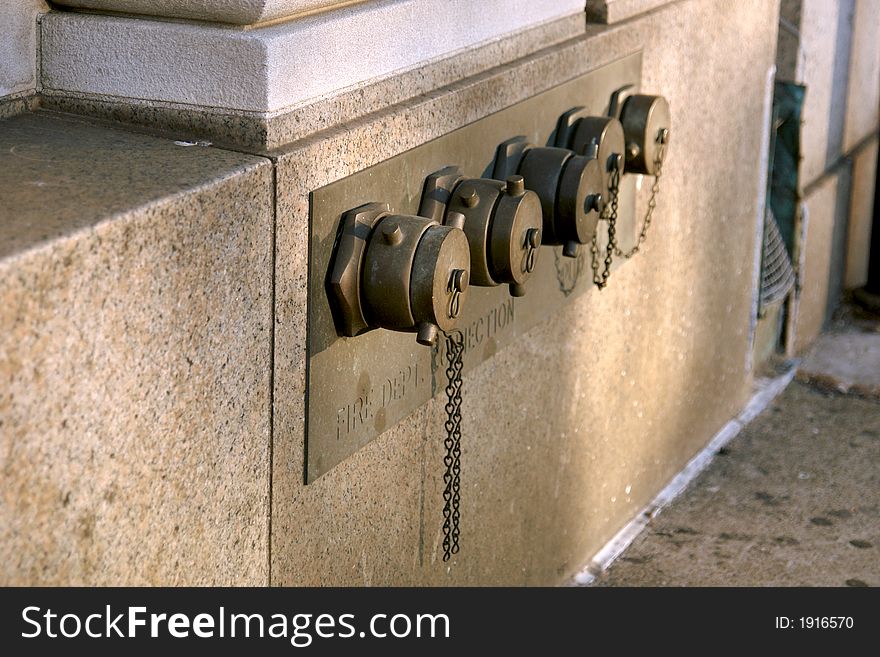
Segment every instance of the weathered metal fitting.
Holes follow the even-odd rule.
[[[616,117],[606,116],[590,116],[583,107],[571,109],[561,116],[557,123],[556,142],[557,147],[569,148],[576,153],[597,159],[603,173],[604,183],[603,197],[607,196],[613,176],[617,173],[623,173],[621,155],[626,152],[626,144],[623,126]],[[602,198],[606,203],[610,199]]]
[[[542,239],[543,244],[560,245],[572,241],[582,244],[590,241],[596,229],[600,213],[596,211],[595,204],[586,202],[588,197],[604,193],[604,179],[597,160],[574,154],[570,149],[551,147],[533,147],[525,150],[518,172],[524,176],[526,187],[536,192],[540,200],[544,219]]]
[[[439,215],[438,200],[445,199],[444,224],[449,225],[461,223],[469,244],[470,254],[470,282],[476,286],[490,287],[502,284],[511,285],[511,293],[518,296],[524,293],[523,285],[534,269],[537,254],[529,242],[539,241],[543,221],[539,198],[532,192],[527,190],[522,176],[512,173],[505,182],[484,178],[462,178],[455,167],[448,167],[427,177],[419,214],[435,217]]]
[[[624,99],[620,113],[620,121],[624,130],[627,147],[626,172],[656,175],[661,153],[668,145],[671,119],[669,107],[665,98],[661,96],[634,94]]]
[[[365,314],[361,298],[361,273],[367,242],[374,228],[379,221],[390,213],[390,205],[381,203],[368,203],[345,213],[342,217],[339,233],[333,257],[333,262],[328,283],[328,291],[337,331],[340,335],[352,337],[371,329],[371,325]]]
[[[344,213],[328,283],[331,306],[338,334],[353,337],[375,327],[417,333],[417,340],[423,344],[434,344],[438,330],[448,331],[454,328],[466,293],[470,266],[470,255],[466,236],[459,227],[441,225],[436,221],[423,217],[391,214],[388,204],[370,203]],[[449,282],[454,279],[458,282],[454,287]]]

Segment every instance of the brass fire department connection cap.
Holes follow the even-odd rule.
[[[470,275],[470,253],[467,238],[462,230],[451,226],[435,225],[428,228],[423,235],[415,252],[410,285],[410,294],[412,313],[421,338],[423,324],[433,324],[443,331],[448,331],[454,328],[459,318],[466,299]]]
[[[410,285],[413,275],[415,254],[424,233],[432,226],[439,226],[436,222],[422,217],[403,215],[387,215],[376,224],[365,251],[362,275],[362,296],[365,313],[372,325],[394,330],[409,331],[414,329],[416,322],[410,303]]]
[[[604,178],[598,160],[581,156],[574,156],[566,163],[560,184],[559,202],[560,206],[559,215],[571,218],[563,224],[565,231],[560,233],[561,240],[566,243],[571,242],[582,244],[589,242],[595,233],[601,212],[604,207]]]
[[[539,197],[543,215],[542,243],[547,244],[561,244],[566,217],[560,216],[558,198],[560,190],[560,182],[566,162],[574,156],[571,150],[552,147],[532,147],[525,151],[517,171],[524,177],[526,187],[536,193]],[[577,204],[573,202],[566,205],[571,206]]]
[[[471,263],[470,284],[487,287],[502,284],[521,285],[531,273],[537,254],[528,255],[530,247],[526,233],[530,230],[536,230],[537,234],[531,234],[531,241],[540,243],[540,232],[543,222],[540,201],[536,194],[525,189],[522,175],[513,175],[506,182],[490,179],[467,179],[458,184],[451,195],[447,208],[445,224],[449,225],[451,217],[460,217],[469,243]],[[524,292],[521,287],[512,287],[511,292],[518,296]]]
[[[544,221],[542,240],[544,244],[565,245],[564,255],[573,257],[577,251],[577,245],[590,241],[595,231],[603,204],[603,190],[604,178],[595,158],[577,155],[568,149],[536,147],[526,151],[519,169],[526,181],[527,187],[535,191],[541,199]]]
[[[493,238],[491,230],[495,208],[498,201],[503,195],[506,183],[490,179],[464,179],[453,190],[446,208],[446,223],[449,224],[449,218],[457,213],[465,216],[463,229],[469,243],[470,261],[470,283],[479,286],[494,286],[502,282],[495,278],[488,256],[490,244]]]
[[[620,119],[624,130],[626,143],[626,172],[655,175],[658,156],[661,147],[665,147],[668,142],[669,129],[671,121],[668,103],[662,96],[642,95],[633,95],[626,99],[621,110]]]
[[[614,156],[625,154],[625,140],[623,127],[618,119],[611,117],[590,117],[579,119],[574,130],[571,146],[574,151],[582,155],[586,155],[594,144],[598,147],[596,157],[605,179],[605,190],[610,184],[610,177],[617,160]]]
[[[489,259],[494,278],[497,282],[511,284],[511,293],[515,296],[521,296],[524,290],[519,287],[528,279],[534,269],[540,243],[543,224],[542,210],[540,200],[536,193],[525,189],[523,176],[517,175],[508,178],[504,192],[499,199],[494,214],[491,232]]]

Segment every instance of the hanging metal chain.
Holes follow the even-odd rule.
[[[658,134],[656,139],[659,146],[655,163],[655,167],[654,182],[652,186],[651,195],[639,235],[635,244],[629,251],[624,252],[615,245],[614,254],[628,259],[639,252],[641,245],[645,242],[648,230],[651,224],[652,218],[660,188],[660,182],[667,138],[667,130],[661,130]]]
[[[460,516],[460,480],[462,377],[464,342],[463,333],[457,331],[446,334],[447,380],[446,392],[447,400],[445,407],[447,419],[445,423],[446,437],[444,441],[446,452],[444,459],[445,470],[443,479],[444,483],[443,534],[443,561],[449,561],[452,555],[459,552]]]
[[[598,230],[594,233],[591,243],[591,264],[593,272],[593,282],[601,291],[606,285],[610,275],[613,256],[617,248],[616,233],[616,226],[618,215],[619,192],[621,171],[621,167],[615,165],[609,184],[611,202],[604,208],[600,218],[608,222],[608,239],[604,261],[604,270],[600,273],[600,268],[598,242]]]

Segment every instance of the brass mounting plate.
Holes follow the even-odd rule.
[[[444,340],[433,350],[417,344],[414,335],[378,329],[353,338],[338,337],[333,323],[326,285],[333,247],[342,213],[367,202],[389,203],[394,213],[417,214],[424,178],[447,165],[458,165],[467,177],[490,177],[497,144],[521,134],[533,143],[553,146],[557,119],[574,106],[584,106],[594,115],[606,115],[614,91],[631,84],[637,91],[641,75],[641,52],[599,68],[374,166],[312,192],[310,206],[308,344],[306,402],[305,483],[312,482],[445,389]],[[506,285],[489,288],[472,287],[458,327],[465,333],[464,372],[469,371],[511,343],[537,323],[552,316],[565,303],[592,288],[589,247],[582,247],[578,259],[563,258],[560,247],[543,246],[524,297],[512,299]],[[634,210],[636,175],[625,175],[621,189],[618,235],[625,250],[635,237]]]

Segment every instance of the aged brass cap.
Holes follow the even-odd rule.
[[[557,230],[558,234],[564,241],[573,240],[579,243],[585,243],[591,240],[599,219],[599,214],[594,203],[587,204],[588,197],[603,194],[605,180],[597,160],[575,155],[565,165],[559,187],[558,213],[561,219],[556,222],[561,230]]]
[[[470,255],[470,279],[473,284],[479,286],[493,286],[498,284],[493,275],[489,259],[489,244],[491,240],[490,230],[497,201],[504,193],[505,183],[490,179],[467,179],[462,181],[452,193],[443,224],[451,226],[458,215],[464,218],[463,229],[469,243]],[[478,201],[468,206],[472,198]]]
[[[334,253],[328,285],[328,292],[337,332],[344,336],[356,336],[372,327],[362,303],[362,273],[368,238],[374,226],[390,213],[388,204],[370,203],[344,213],[342,218],[339,239]]]
[[[520,195],[504,194],[497,203],[491,229],[491,237],[489,241],[489,262],[493,278],[497,283],[520,284],[525,282],[533,271],[543,223],[541,204],[537,194],[529,190],[524,190]],[[536,241],[538,246],[532,246]]]
[[[454,328],[461,314],[467,296],[470,268],[470,252],[467,238],[462,230],[449,226],[435,225],[428,228],[423,235],[415,252],[410,283],[410,298],[412,311],[416,326],[426,323],[434,324],[444,332]]]
[[[564,232],[565,219],[559,216],[558,194],[560,190],[560,180],[566,163],[574,156],[570,149],[551,147],[533,147],[526,150],[519,167],[519,172],[524,178],[526,188],[535,192],[539,198],[543,215],[542,243],[547,244],[560,244],[564,241],[561,236]]]
[[[572,141],[572,150],[583,155],[588,155],[588,149],[594,144],[596,148],[595,158],[599,161],[605,180],[605,188],[609,188],[611,175],[617,162],[617,156],[625,153],[626,145],[623,126],[618,119],[611,117],[595,117],[591,116],[580,119],[577,123]]]
[[[671,118],[668,103],[664,97],[638,94],[627,98],[622,107],[620,118],[624,131],[627,144],[634,150],[632,156],[628,153],[626,167],[628,173],[656,174],[656,163],[660,149],[668,146]]]
[[[379,238],[369,240],[364,258],[361,299],[364,306],[364,313],[372,325],[393,330],[407,331],[414,330],[416,324],[425,319],[414,317],[410,301],[410,282],[414,271],[416,254],[424,234],[432,227],[438,227],[437,223],[427,218],[405,215],[388,215],[381,219],[375,229]],[[391,240],[384,239],[387,234],[396,236]]]
[[[615,118],[608,116],[587,116],[578,121],[572,142],[572,148],[575,152],[590,157],[590,149],[595,149],[593,156],[599,161],[599,166],[602,170],[602,175],[605,180],[603,198],[606,202],[610,200],[608,189],[611,185],[611,179],[617,167],[623,173],[622,158],[626,152],[626,141],[623,131],[623,124]]]

